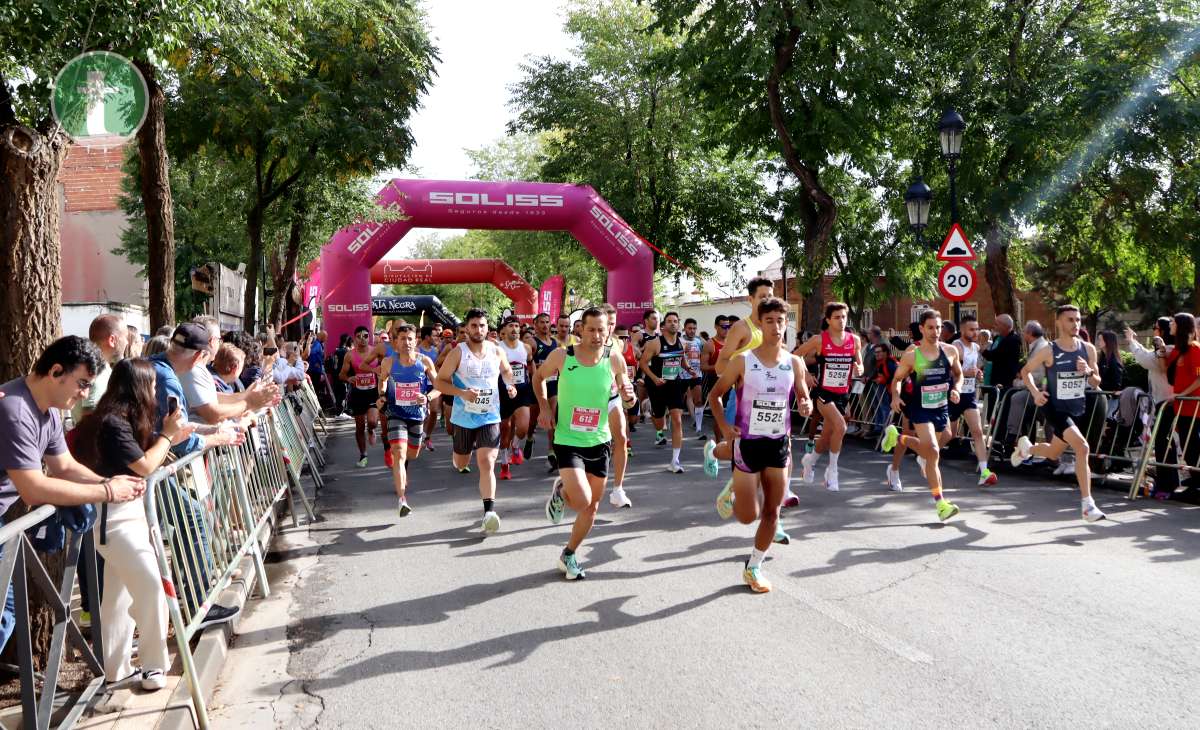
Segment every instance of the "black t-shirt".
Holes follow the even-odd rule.
[[[99,464],[95,471],[99,476],[106,477],[121,475],[139,476],[129,469],[128,465],[144,457],[144,451],[138,443],[129,423],[113,415],[103,417],[98,430]]]

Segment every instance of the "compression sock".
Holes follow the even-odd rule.
[[[485,513],[494,511],[494,499],[486,499],[486,498],[482,500],[483,504],[483,509]]]
[[[748,568],[760,568],[765,559],[767,550],[753,549],[748,562]]]
[[[838,465],[838,459],[841,452],[834,452],[830,451],[829,454],[829,466],[836,470]]]

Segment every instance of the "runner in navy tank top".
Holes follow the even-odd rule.
[[[1089,448],[1086,438],[1077,425],[1086,410],[1085,392],[1088,386],[1099,388],[1100,380],[1096,350],[1093,345],[1078,338],[1080,327],[1080,310],[1072,305],[1062,305],[1056,311],[1056,325],[1057,339],[1030,358],[1021,372],[1021,378],[1055,432],[1050,443],[1032,444],[1028,437],[1021,436],[1012,457],[1014,467],[1032,455],[1056,461],[1069,445],[1076,455],[1075,473],[1081,497],[1081,518],[1088,522],[1103,520],[1107,517],[1096,505],[1091,494]],[[1039,368],[1044,368],[1047,375],[1047,392],[1043,392],[1036,383],[1033,374]]]
[[[906,351],[901,359],[892,383],[892,410],[906,413],[916,436],[900,435],[895,425],[887,426],[882,444],[883,450],[888,453],[899,443],[916,453],[924,461],[924,470],[939,518],[943,522],[958,514],[958,508],[943,496],[940,466],[939,433],[948,429],[948,405],[959,401],[962,375],[958,352],[954,346],[940,342],[941,318],[935,310],[925,310],[918,319],[922,340]],[[910,381],[912,390],[901,395],[906,381]]]
[[[558,345],[551,331],[551,319],[548,313],[539,313],[534,320],[534,334],[533,361],[535,370],[541,366]],[[526,461],[531,458],[540,409],[535,397],[530,410],[530,425],[523,449],[523,457]],[[556,397],[557,391],[557,377],[547,383],[547,390],[550,398]],[[547,459],[553,464],[553,434],[551,430]]]
[[[815,379],[810,383],[813,387],[812,396],[824,422],[813,452],[802,457],[802,477],[806,483],[814,483],[816,463],[822,453],[829,452],[829,464],[825,473],[825,484],[827,491],[839,491],[838,462],[847,428],[845,416],[852,381],[862,374],[860,344],[857,336],[845,331],[849,306],[840,302],[831,302],[825,306],[824,318],[828,328],[817,337],[812,337],[799,347],[795,353],[807,362],[815,361],[818,367]]]
[[[406,324],[397,327],[392,337],[392,353],[382,362],[379,403],[389,415],[385,429],[387,445],[391,452],[391,466],[395,491],[397,495],[399,517],[405,517],[412,512],[406,500],[408,482],[407,463],[419,457],[423,439],[425,422],[431,395],[437,395],[432,384],[437,375],[432,360],[417,351],[414,327]]]

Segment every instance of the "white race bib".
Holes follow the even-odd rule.
[[[825,362],[823,372],[822,387],[839,389],[846,388],[849,382],[851,363],[832,362]]]
[[[417,406],[421,405],[420,395],[421,395],[421,383],[402,383],[396,382],[394,389],[394,400],[397,406]]]
[[[1067,376],[1060,374],[1057,379],[1057,386],[1056,399],[1062,401],[1079,399],[1085,397],[1086,379],[1082,374],[1074,374]]]
[[[787,409],[785,400],[772,398],[756,398],[752,401],[749,422],[749,435],[761,437],[776,437],[784,435],[786,428]]]
[[[526,376],[525,363],[515,362],[511,362],[510,364],[513,371],[513,385],[523,385],[526,381]]]
[[[462,398],[466,412],[481,415],[492,413],[495,391],[491,389],[479,391],[476,398],[473,402]]]
[[[921,386],[921,402],[922,408],[929,409],[938,409],[947,407],[948,400],[949,384],[947,383],[932,385],[925,385]]]
[[[972,394],[976,392],[976,378],[973,377],[969,378],[965,377],[962,380],[962,385],[960,393],[965,394]]]

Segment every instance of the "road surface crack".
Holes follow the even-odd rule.
[[[917,569],[906,575],[902,576],[883,585],[869,590],[848,594],[834,598],[827,599],[834,602],[840,602],[872,595],[895,588],[901,584],[909,581],[933,569],[934,565],[941,556],[939,554],[931,556],[928,560],[922,562]]]

